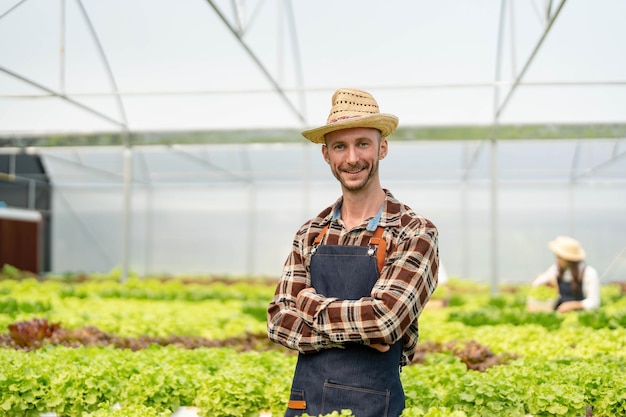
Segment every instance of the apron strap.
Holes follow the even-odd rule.
[[[378,226],[373,236],[370,240],[370,245],[377,245],[376,255],[378,266],[379,275],[385,263],[386,249],[386,241],[382,237],[384,230],[383,226]]]
[[[316,237],[313,243],[315,245],[313,246],[318,246],[323,238],[329,227],[330,223],[328,223],[319,233]]]
[[[386,241],[382,237],[384,230],[383,226],[378,226],[373,236],[369,241],[369,245],[374,245],[377,247],[376,251],[376,255],[379,274],[381,272],[385,262],[386,250]],[[319,233],[314,240],[313,244],[315,248],[320,244],[329,227],[330,223],[328,223]]]

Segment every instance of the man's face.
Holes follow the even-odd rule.
[[[350,191],[358,191],[363,189],[374,182],[378,183],[378,170],[379,160],[384,158],[387,153],[387,138],[381,138],[380,131],[372,128],[350,128],[332,132],[326,135],[326,144],[321,148],[326,162],[330,165],[332,173],[340,182],[343,189]]]

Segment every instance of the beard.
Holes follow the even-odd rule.
[[[378,170],[378,160],[375,160],[373,167],[366,163],[362,163],[352,166],[347,166],[339,167],[339,169],[332,168],[333,175],[340,183],[343,189],[350,191],[358,191],[364,189],[369,183],[371,178],[374,177]],[[348,181],[341,177],[342,173],[358,171],[360,170],[364,170],[368,171],[366,177],[357,181],[353,180]]]

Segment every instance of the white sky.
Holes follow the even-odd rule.
[[[284,1],[239,1],[247,14],[244,39],[306,120],[304,124],[273,90],[272,85],[205,0],[143,0],[0,0],[0,135],[28,132],[117,130],[116,125],[57,98],[41,97],[43,91],[7,73],[12,72],[54,91],[61,92],[115,120],[122,121],[107,72],[81,9],[83,5],[108,61],[123,102],[130,130],[234,129],[265,127],[298,128],[325,123],[333,90],[343,86],[368,89],[375,95],[383,111],[398,115],[402,125],[487,124],[493,121],[494,88],[489,86],[495,79],[500,2],[495,0],[392,0],[292,1],[303,85],[307,92],[304,98],[295,92],[301,85]],[[626,122],[626,24],[626,3],[622,0],[567,0],[522,82],[538,83],[613,82],[609,85],[575,85],[520,86],[500,117],[501,123],[568,122]],[[510,83],[520,71],[542,34],[545,1],[537,0],[508,1],[500,80]],[[231,1],[215,1],[230,22],[235,22]],[[457,87],[462,84],[482,84],[482,87]],[[508,87],[502,87],[499,97],[502,101]],[[65,26],[61,23],[65,4]],[[554,1],[553,10],[562,2]]]

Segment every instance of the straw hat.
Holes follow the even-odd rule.
[[[378,105],[376,101],[370,93],[356,89],[343,88],[337,90],[332,97],[332,106],[327,121],[326,125],[316,128],[303,131],[302,135],[309,140],[315,143],[325,144],[325,134],[338,130],[357,127],[374,128],[380,130],[383,137],[387,137],[396,129],[399,120],[395,115],[380,113]]]
[[[559,236],[554,240],[549,242],[548,246],[554,253],[556,255],[563,259],[570,261],[577,262],[582,261],[585,257],[585,252],[578,241],[570,237],[564,236]]]

